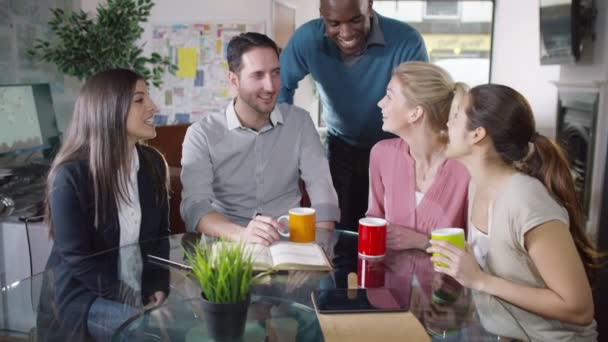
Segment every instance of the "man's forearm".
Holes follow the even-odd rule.
[[[201,218],[198,223],[197,228],[198,232],[207,235],[219,237],[234,241],[238,240],[244,227],[234,223],[220,213],[212,211]]]

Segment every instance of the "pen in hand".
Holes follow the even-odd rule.
[[[271,216],[267,216],[255,211],[250,222],[248,223],[246,228],[241,234],[241,239],[249,243],[259,243],[268,246],[277,241],[280,240],[279,229],[280,229],[275,219]]]

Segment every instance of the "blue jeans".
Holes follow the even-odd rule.
[[[334,186],[338,196],[339,203],[341,214],[340,221],[335,227],[339,229],[354,231],[358,231],[358,220],[366,215],[368,203],[369,181],[369,162],[370,148],[364,148],[350,145],[335,135],[328,133],[327,140],[327,150],[330,170]]]
[[[109,300],[99,297],[94,301],[89,310],[87,318],[87,325],[88,331],[95,341],[110,341],[113,334],[126,320],[138,314],[139,310],[127,304]]]

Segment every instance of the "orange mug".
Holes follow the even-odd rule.
[[[290,241],[297,242],[315,242],[315,209],[301,207],[297,208],[289,209],[289,215],[283,215],[277,219],[280,225],[282,220],[286,220],[287,232],[278,231],[282,236],[289,237]]]

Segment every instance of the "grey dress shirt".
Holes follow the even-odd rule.
[[[253,130],[242,126],[234,109],[234,101],[230,101],[225,113],[211,113],[188,128],[183,145],[181,178],[183,186],[182,199],[180,210],[188,231],[196,231],[199,220],[212,211],[219,212],[236,224],[246,226],[256,213],[278,218],[292,208],[300,206],[301,194],[299,186],[300,178],[304,181],[318,221],[338,221],[340,216],[337,196],[333,186],[327,159],[318,134],[308,113],[299,107],[283,104],[277,105],[272,113],[268,124],[258,131]]]

